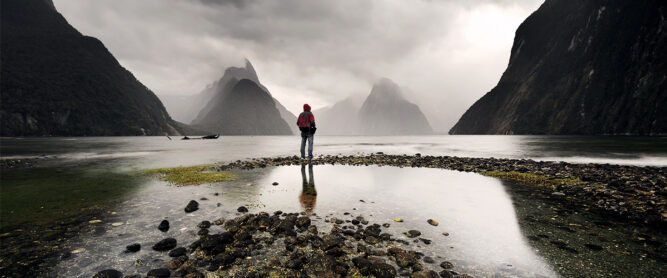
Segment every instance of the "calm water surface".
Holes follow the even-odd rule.
[[[554,212],[554,204],[538,203],[533,197],[512,192],[512,186],[495,179],[474,174],[443,170],[387,167],[313,166],[290,166],[238,172],[237,181],[196,186],[178,187],[137,175],[138,170],[160,167],[171,167],[226,162],[249,158],[296,154],[300,138],[294,136],[266,137],[229,137],[213,140],[170,140],[164,137],[37,138],[1,139],[0,148],[3,159],[41,158],[35,169],[3,169],[0,178],[2,232],[30,226],[41,225],[90,212],[109,218],[91,231],[76,231],[69,248],[78,252],[56,265],[57,272],[69,277],[87,277],[101,269],[114,268],[127,270],[125,274],[137,273],[144,274],[151,268],[162,267],[168,260],[166,254],[156,256],[149,246],[168,235],[184,244],[196,240],[196,224],[202,221],[235,217],[237,206],[247,205],[252,212],[281,210],[288,212],[309,211],[320,228],[331,229],[323,220],[332,214],[340,218],[347,211],[353,216],[363,216],[373,223],[392,223],[388,231],[397,237],[410,228],[422,231],[422,237],[433,240],[431,245],[411,244],[415,248],[439,261],[451,260],[458,271],[482,277],[546,277],[569,276],[585,271],[586,276],[613,277],[619,275],[664,274],[664,239],[660,233],[651,235],[659,246],[648,248],[635,240],[643,231],[627,230],[621,225],[589,225],[601,221],[593,216],[573,212],[568,218]],[[618,137],[477,136],[367,137],[319,136],[315,138],[316,154],[352,154],[369,153],[442,155],[566,161],[576,163],[607,163],[667,167],[667,140],[662,138]],[[200,210],[186,215],[182,209],[189,200],[199,200]],[[142,243],[143,249],[135,254],[123,254],[124,246],[136,242]],[[171,221],[171,228],[166,234],[155,229],[162,218]],[[596,253],[582,246],[588,242],[605,247],[604,251]],[[566,242],[571,250],[561,248],[548,242]],[[435,228],[425,222],[430,218],[438,220],[441,224]],[[393,223],[395,217],[405,218],[405,223]],[[575,227],[566,231],[555,229],[559,226]],[[437,265],[426,265],[436,271]]]
[[[502,273],[527,277],[556,277],[556,273],[530,246],[519,228],[511,200],[500,181],[474,174],[432,169],[404,169],[392,167],[308,166],[290,166],[239,172],[240,180],[203,186],[175,187],[158,182],[150,182],[140,191],[111,210],[116,213],[114,223],[106,223],[104,233],[82,236],[76,246],[86,250],[59,265],[59,272],[67,275],[85,277],[108,267],[144,273],[152,268],[161,267],[170,259],[164,254],[158,255],[148,247],[168,235],[185,244],[198,239],[196,225],[203,220],[227,219],[238,215],[236,208],[242,205],[248,206],[252,212],[281,210],[287,212],[307,211],[314,214],[313,219],[325,232],[331,229],[330,224],[323,222],[324,218],[335,216],[345,219],[363,216],[372,223],[390,223],[391,227],[385,230],[398,238],[413,241],[402,234],[410,229],[422,230],[422,237],[433,240],[431,245],[413,243],[412,247],[429,256],[455,262],[458,271],[474,274]],[[190,199],[199,200],[203,197],[209,199],[200,201],[200,210],[189,214],[184,213],[183,208]],[[125,246],[135,242],[141,243],[145,248],[135,254],[122,254]],[[166,234],[155,229],[162,218],[171,221],[171,228]],[[430,218],[439,220],[440,225],[435,227],[425,223]],[[136,259],[144,262],[144,266],[134,266]],[[404,223],[392,222],[397,217],[404,218]],[[220,227],[213,226],[212,232],[222,231]],[[440,266],[430,265],[436,271]],[[275,181],[279,182],[278,186],[271,185]],[[352,215],[343,216],[346,211]]]
[[[667,137],[587,137],[565,136],[399,136],[373,137],[315,136],[315,154],[349,154],[383,152],[389,154],[410,154],[419,153],[431,155],[443,155],[469,157],[487,157],[563,161],[578,163],[608,163],[634,165],[667,166]],[[216,140],[170,140],[165,137],[114,137],[78,138],[34,138],[4,139],[0,140],[0,152],[3,158],[21,158],[40,157],[46,155],[72,161],[87,160],[114,159],[113,166],[153,167],[187,165],[228,161],[247,158],[297,154],[301,138],[294,136],[226,136]]]

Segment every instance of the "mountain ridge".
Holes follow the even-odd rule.
[[[667,2],[651,0],[638,2],[630,1],[588,1],[582,4],[574,1],[547,0],[540,8],[526,19],[517,29],[508,66],[496,87],[472,105],[450,130],[449,134],[507,134],[654,135],[667,134],[667,37]]]
[[[137,80],[132,73],[123,68],[99,39],[83,35],[68,23],[64,17],[56,11],[51,0],[10,0],[1,2],[2,23],[0,64],[2,64],[0,76],[1,82],[2,100],[0,108],[0,135],[5,136],[95,136],[180,134],[180,127],[169,115],[157,96]]]

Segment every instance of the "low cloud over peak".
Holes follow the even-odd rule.
[[[472,103],[495,85],[507,64],[514,32],[519,24],[541,4],[541,0],[427,1],[319,1],[302,0],[272,1],[211,0],[190,1],[168,0],[55,0],[56,7],[70,23],[84,34],[99,38],[125,67],[158,95],[189,95],[198,93],[208,84],[219,78],[227,66],[244,66],[244,56],[251,60],[264,84],[289,110],[298,111],[302,102],[311,103],[315,108],[327,106],[353,94],[368,94],[374,82],[384,75],[404,87],[409,88],[437,130],[447,130]]]

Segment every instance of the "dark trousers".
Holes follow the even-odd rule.
[[[300,149],[301,157],[301,158],[305,158],[305,149],[306,141],[308,141],[308,158],[310,159],[314,158],[312,153],[313,149],[313,139],[314,135],[309,132],[301,132],[301,139],[302,137]]]

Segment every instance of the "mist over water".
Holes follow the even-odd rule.
[[[416,154],[439,156],[486,157],[562,161],[573,163],[605,163],[627,165],[658,166],[667,166],[667,139],[659,137],[555,136],[497,136],[491,135],[473,136],[322,136],[315,135],[315,155],[332,154],[367,154],[379,152],[390,154]],[[171,140],[165,137],[101,137],[79,138],[37,138],[3,139],[0,149],[3,158],[38,158],[44,156],[58,159],[44,159],[45,164],[75,163],[97,160],[105,164],[104,159],[113,159],[114,167],[149,168],[183,166],[233,161],[241,159],[276,156],[297,155],[300,142],[299,136],[224,136],[217,140],[195,140],[183,141],[176,137]]]

